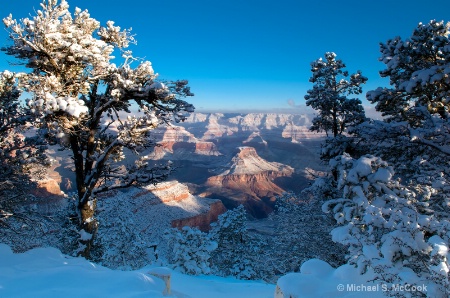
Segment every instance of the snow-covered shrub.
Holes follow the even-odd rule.
[[[414,189],[401,185],[398,179],[394,179],[394,169],[385,162],[376,156],[366,155],[356,160],[345,154],[332,160],[330,164],[338,172],[338,187],[342,192],[342,196],[327,202],[323,205],[324,211],[332,213],[340,226],[331,231],[333,240],[348,246],[348,262],[358,268],[362,274],[370,268],[377,274],[374,280],[382,283],[420,286],[427,285],[429,290],[416,294],[429,295],[434,292],[435,297],[446,297],[449,293],[449,270],[450,266],[448,250],[450,233],[448,221],[439,221],[428,208],[429,204],[427,196]],[[387,294],[399,295],[399,292]]]
[[[369,196],[370,190],[363,189],[366,197],[381,198],[389,206],[394,205],[397,207],[383,208],[382,217],[396,218],[410,212],[412,217],[417,216],[416,220],[410,220],[382,232],[379,227],[374,230],[384,235],[397,235],[394,240],[385,236],[385,247],[396,246],[404,247],[396,243],[412,241],[410,246],[416,246],[403,251],[400,255],[410,254],[406,266],[415,272],[420,278],[429,280],[441,290],[444,296],[449,295],[448,257],[445,252],[450,244],[450,202],[449,198],[450,190],[449,170],[450,166],[450,108],[448,99],[450,94],[448,74],[450,70],[450,23],[438,22],[433,20],[426,24],[419,24],[408,38],[395,37],[380,45],[381,60],[385,65],[385,69],[380,72],[380,76],[389,78],[391,87],[385,88],[378,88],[367,93],[367,98],[384,117],[382,121],[372,120],[365,122],[353,129],[359,155],[371,154],[382,158],[395,168],[396,175],[402,179],[402,185],[392,179],[383,184],[395,194],[388,195],[385,191],[377,190]],[[417,237],[422,237],[425,242],[421,247],[414,241],[402,234],[406,229],[413,229],[412,235],[421,231]],[[338,206],[347,210],[352,203],[342,201]],[[349,222],[341,214],[340,219],[344,222]],[[350,180],[344,177],[345,184]],[[386,210],[395,210],[398,214]]]
[[[350,134],[344,135],[339,135],[335,137],[330,137],[326,138],[324,142],[321,144],[320,159],[325,162],[329,162],[329,160],[337,156],[347,153],[353,156],[353,155],[359,151],[357,146],[355,143],[355,137]],[[348,131],[354,132],[353,126]]]
[[[32,197],[24,197],[6,206],[12,208],[7,212],[4,210],[0,210],[2,217],[0,221],[0,242],[9,245],[14,252],[24,252],[33,248],[51,245],[55,245],[57,241],[49,241],[49,238],[52,238],[52,233],[57,233],[58,225],[62,219],[54,214],[50,216],[45,216],[37,209],[37,204],[43,204],[42,200],[37,200]]]
[[[181,272],[193,275],[206,274],[210,274],[211,270],[211,263],[210,265],[211,254],[217,247],[217,242],[213,241],[208,234],[203,232],[196,228],[185,226],[181,230],[175,229],[171,229],[167,231],[165,236],[168,242],[169,251],[167,256],[169,263],[173,265],[175,269]]]
[[[329,234],[332,229],[335,225],[335,221],[328,215],[323,213],[321,207],[325,197],[329,196],[333,188],[328,184],[332,183],[332,179],[325,177],[317,178],[315,183],[309,188],[304,190],[301,194],[285,193],[277,198],[276,207],[275,211],[270,217],[276,224],[275,235],[271,240],[275,248],[269,257],[277,264],[276,268],[275,275],[285,274],[289,272],[297,272],[304,261],[313,258],[317,258],[325,261],[334,266],[341,265],[344,261],[344,251],[342,246],[333,242]]]
[[[430,116],[436,116],[443,119],[448,118],[449,108],[448,99],[450,95],[449,80],[448,76],[450,67],[450,24],[442,21],[431,20],[428,24],[419,23],[410,36],[404,39],[398,36],[380,44],[381,62],[385,64],[385,69],[380,71],[380,75],[389,79],[391,87],[385,88],[378,88],[367,93],[367,99],[376,106],[377,111],[382,112],[387,122],[407,122],[412,130],[421,127],[430,120]],[[428,139],[422,135],[416,135],[419,140],[424,140]]]
[[[254,239],[249,237],[246,226],[247,217],[245,209],[243,205],[239,206],[220,215],[217,222],[211,224],[212,228],[210,234],[213,240],[217,242],[218,246],[216,250],[212,253],[212,260],[215,274],[223,276],[234,276],[240,279],[253,279],[256,275],[253,263],[250,259],[252,254],[257,247]]]
[[[384,117],[382,121],[370,120],[354,128],[359,151],[363,154],[372,154],[380,157],[394,166],[397,174],[402,177],[403,183],[428,198],[429,209],[439,221],[449,221],[450,203],[449,199],[450,187],[449,171],[450,167],[450,107],[449,103],[450,89],[449,85],[450,61],[450,24],[433,20],[426,24],[419,23],[410,36],[405,38],[397,37],[380,44],[381,60],[386,68],[379,72],[382,77],[389,78],[390,84],[389,88],[378,88],[367,93],[367,98]]]
[[[99,228],[96,236],[97,240],[92,253],[95,257],[95,260],[107,267],[117,269],[127,270],[140,268],[151,263],[154,259],[150,253],[149,244],[142,236],[142,231],[136,229],[136,225],[133,219],[134,215],[132,211],[133,209],[133,200],[124,200],[121,198],[109,198],[99,202]]]
[[[244,242],[245,233],[246,229],[245,225],[246,219],[246,211],[243,205],[239,205],[239,206],[224,213],[219,216],[217,222],[211,224],[212,229],[210,233],[217,239],[219,243],[223,243]]]

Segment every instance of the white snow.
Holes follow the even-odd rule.
[[[169,269],[146,267],[133,271],[126,271],[112,270],[92,263],[82,258],[77,258],[66,256],[56,249],[52,248],[39,248],[20,254],[13,254],[8,246],[0,243],[0,297],[32,297],[36,298],[43,297],[81,297],[85,298],[92,297],[164,297],[163,292],[165,288],[165,284],[163,280],[150,274],[157,272],[171,273],[171,297],[194,298],[226,298],[230,297],[237,298],[249,298],[253,297],[264,298],[274,297],[275,285],[262,282],[248,281],[242,281],[231,278],[224,278],[212,276],[199,276],[195,277],[182,274]]]
[[[357,184],[359,183],[359,178],[366,176],[368,176],[372,171],[371,163],[373,160],[373,158],[361,157],[359,160],[355,161],[355,164],[353,168],[349,171],[347,179],[350,182]]]
[[[438,255],[445,256],[447,255],[449,251],[448,247],[445,242],[442,238],[436,235],[433,235],[428,241],[433,247],[433,251],[432,255]]]
[[[370,182],[377,182],[388,183],[391,179],[393,175],[392,172],[385,168],[379,168],[373,175],[370,180],[372,181]]]
[[[259,281],[245,281],[232,278],[225,278],[214,276],[189,276],[165,267],[147,266],[139,270],[129,271],[112,270],[90,262],[82,258],[68,257],[55,248],[37,248],[24,253],[16,254],[6,245],[0,243],[0,297],[85,297],[165,297],[163,293],[166,288],[165,282],[157,276],[171,276],[171,297],[188,298],[229,298],[265,298],[274,297],[276,286]],[[361,276],[355,267],[348,265],[344,265],[335,269],[325,262],[317,259],[307,260],[303,265],[299,273],[290,273],[278,279],[278,287],[286,297],[301,297],[305,298],[328,297],[384,297],[387,285],[379,284],[369,281],[375,276],[371,270]],[[412,276],[408,280],[418,278],[413,274],[404,271],[400,274]],[[435,269],[441,271],[446,271],[440,264]]]
[[[323,261],[316,259],[312,259],[307,261],[302,265],[300,273],[291,273],[281,277],[278,281],[278,286],[285,297],[302,298],[335,297],[367,297],[365,298],[385,297],[382,285],[368,281],[373,277],[372,271],[362,275],[359,274],[357,269],[349,265],[344,265],[335,269]]]
[[[79,231],[80,237],[80,239],[86,241],[91,239],[92,238],[92,234],[91,234],[87,232],[83,229]]]
[[[165,90],[167,88],[163,83],[159,82],[154,82],[148,87],[151,89],[161,90]]]
[[[81,113],[88,113],[88,108],[84,104],[84,102],[73,97],[59,97],[55,98],[51,93],[45,93],[44,95],[35,101],[31,100],[28,101],[28,107],[38,110],[43,111],[48,114],[58,111],[64,111],[73,116],[79,118]]]

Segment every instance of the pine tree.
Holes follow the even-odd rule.
[[[243,204],[220,215],[217,222],[212,224],[212,228],[210,232],[212,239],[217,242],[217,248],[212,254],[212,261],[218,275],[225,276],[234,276],[241,279],[253,279],[256,275],[253,262],[251,260],[252,251],[257,244],[249,236],[246,228],[247,214]]]
[[[168,262],[173,265],[175,269],[181,272],[193,275],[208,274],[211,272],[211,253],[217,248],[217,244],[208,234],[203,232],[196,228],[185,226],[181,230],[175,229],[168,230],[165,236],[168,241],[169,252],[168,253]]]
[[[366,155],[356,160],[345,154],[332,160],[331,164],[339,174],[338,181],[338,189],[341,195],[332,200],[326,202],[323,207],[324,211],[332,213],[340,226],[332,230],[332,237],[334,241],[344,244],[348,247],[348,263],[357,267],[362,274],[370,270],[375,273],[375,281],[389,285],[393,284],[415,286],[427,285],[431,292],[424,291],[418,295],[438,297],[447,297],[450,293],[449,271],[450,267],[450,261],[447,254],[449,247],[448,243],[450,223],[446,220],[439,220],[429,209],[430,189],[423,188],[422,192],[400,184],[398,179],[393,178],[395,174],[393,168],[380,158],[370,155]],[[409,297],[409,293],[392,292],[388,295]]]
[[[387,67],[380,72],[381,77],[389,77],[391,88],[378,88],[367,93],[367,99],[375,105],[376,110],[381,112],[384,116],[383,121],[374,121],[368,122],[356,129],[361,145],[372,153],[377,155],[394,164],[398,172],[409,177],[417,174],[417,169],[425,170],[435,168],[436,172],[442,172],[443,160],[448,168],[449,163],[445,162],[450,154],[450,133],[449,111],[450,83],[449,79],[450,65],[450,44],[449,35],[450,23],[432,21],[427,24],[419,24],[410,37],[404,39],[397,37],[380,45],[381,55],[380,59]],[[419,156],[424,156],[423,161],[418,160]],[[442,175],[435,173],[435,178]]]
[[[450,65],[449,35],[450,23],[438,22],[433,20],[426,24],[420,23],[409,38],[403,40],[399,36],[380,44],[381,57],[378,59],[385,64],[386,68],[379,73],[383,77],[389,77],[391,88],[380,88],[367,93],[367,99],[376,105],[376,109],[384,114],[386,121],[400,122],[405,121],[413,128],[422,127],[428,122],[429,118],[435,116],[447,120],[449,109],[450,84],[448,76]]]
[[[93,247],[94,259],[104,266],[115,269],[129,270],[141,268],[151,263],[156,258],[152,258],[150,246],[147,239],[143,236],[142,231],[138,229],[135,223],[133,210],[136,208],[134,200],[125,200],[113,197],[106,200],[99,201],[99,206],[98,219],[101,223],[98,230],[99,237]]]
[[[80,234],[84,234],[82,255],[87,258],[98,226],[95,218],[96,194],[113,189],[122,188],[135,184],[155,183],[165,179],[170,171],[170,165],[150,166],[144,158],[139,158],[134,165],[117,163],[125,158],[124,148],[133,153],[139,153],[144,149],[155,145],[151,138],[151,131],[161,124],[184,120],[187,112],[193,112],[193,107],[180,98],[192,95],[186,81],[180,81],[164,83],[158,80],[150,62],[136,58],[127,48],[136,41],[129,30],[115,26],[113,21],[108,21],[104,27],[86,11],[76,8],[73,14],[69,12],[69,6],[66,0],[44,0],[35,16],[17,21],[10,15],[3,20],[13,43],[2,50],[24,62],[31,72],[19,76],[19,88],[32,96],[27,105],[28,111],[36,116],[35,124],[51,144],[58,144],[71,151],[75,170],[78,202]],[[141,111],[132,116],[130,109],[133,103]],[[122,58],[115,65],[113,53],[121,53]]]
[[[312,76],[309,81],[314,84],[312,89],[308,90],[305,96],[306,105],[318,111],[318,115],[313,120],[312,131],[324,131],[328,134],[330,131],[334,138],[344,133],[349,126],[358,124],[365,120],[365,116],[361,101],[356,98],[347,98],[351,95],[357,95],[362,93],[361,85],[366,83],[367,79],[359,71],[349,76],[348,71],[344,70],[346,66],[341,60],[336,60],[336,54],[328,51],[325,55],[325,61],[321,58],[311,63],[311,68]]]
[[[28,123],[29,117],[21,104],[19,99],[21,92],[17,87],[17,80],[19,75],[8,71],[0,72],[0,189],[0,237],[5,242],[10,242],[5,239],[9,233],[18,234],[21,227],[32,225],[34,221],[31,214],[33,210],[27,210],[26,206],[31,206],[33,201],[29,191],[34,187],[35,181],[32,180],[32,176],[36,178],[42,177],[45,173],[45,166],[49,165],[45,153],[46,146],[41,143],[38,137],[28,137],[24,135],[29,129]],[[19,248],[15,246],[14,249]]]
[[[330,235],[331,230],[335,227],[335,222],[332,217],[322,212],[321,206],[328,197],[327,190],[330,189],[328,178],[323,177],[317,179],[313,185],[303,191],[299,194],[289,193],[285,193],[277,198],[275,211],[269,216],[276,224],[275,236],[271,237],[273,250],[267,258],[272,258],[276,266],[277,275],[298,271],[303,262],[309,259],[314,258],[320,259],[327,262],[331,265],[336,267],[344,263],[344,247],[332,241]]]

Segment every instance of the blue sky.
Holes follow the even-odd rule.
[[[150,60],[162,79],[188,79],[195,97],[189,99],[199,111],[215,110],[230,111],[300,111],[304,103],[304,95],[313,85],[308,82],[310,75],[310,63],[328,51],[336,52],[338,58],[343,60],[350,72],[360,70],[370,79],[364,88],[365,92],[387,84],[386,79],[380,79],[378,73],[384,65],[377,61],[379,55],[379,44],[398,35],[408,37],[419,22],[425,23],[432,19],[450,21],[450,0],[421,1],[380,0],[338,1],[324,0],[320,1],[286,0],[271,1],[259,0],[228,0],[224,1],[208,0],[134,0],[122,1],[100,0],[69,0],[70,11],[77,7],[87,10],[104,25],[107,20],[112,20],[123,28],[132,27],[138,44],[131,48],[136,55]],[[0,11],[2,18],[12,13],[15,18],[24,18],[39,7],[40,0],[22,0],[18,1],[3,1]],[[0,52],[0,69],[14,69],[6,63],[14,58]],[[0,46],[8,45],[6,30],[0,30]]]

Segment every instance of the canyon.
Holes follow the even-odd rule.
[[[175,227],[181,227],[185,225],[196,227],[207,232],[210,228],[210,223],[217,221],[219,215],[226,211],[226,209],[220,200],[200,197],[192,195],[187,186],[176,181],[172,180],[153,185],[138,187],[132,187],[125,189],[120,189],[99,195],[99,209],[103,209],[107,210],[119,206],[131,211],[130,215],[133,219],[133,227],[138,230],[140,234],[145,235],[147,239],[161,239],[166,228]]]
[[[252,218],[264,218],[273,210],[276,196],[286,191],[300,191],[309,185],[308,170],[319,171],[324,169],[319,158],[320,145],[325,135],[309,131],[312,115],[261,113],[240,114],[234,113],[193,113],[185,121],[176,125],[159,128],[154,131],[154,138],[158,145],[147,157],[152,161],[170,160],[176,169],[171,178],[182,183],[186,183],[194,194],[199,196],[220,199],[228,209],[243,204]]]
[[[276,196],[281,194],[285,191],[273,182],[276,178],[292,176],[294,169],[289,166],[274,162],[269,162],[261,158],[253,147],[238,147],[239,150],[226,167],[228,169],[218,175],[209,177],[205,184],[207,187],[206,191],[210,195],[215,194],[236,202],[236,204],[242,204],[252,217],[265,217],[272,211],[270,207],[275,200]]]
[[[183,122],[155,129],[152,134],[157,146],[144,153],[149,162],[159,163],[171,160],[174,170],[168,182],[161,184],[156,188],[134,188],[121,192],[107,193],[107,197],[127,197],[136,203],[142,201],[136,216],[153,217],[159,208],[172,206],[175,215],[165,211],[167,219],[162,221],[168,226],[179,227],[186,225],[199,227],[203,230],[207,230],[211,222],[217,220],[218,215],[241,204],[245,206],[250,218],[265,218],[274,208],[276,197],[286,191],[298,192],[308,186],[311,181],[307,172],[325,170],[319,159],[320,145],[325,135],[309,131],[312,115],[261,113],[240,114],[236,113],[193,113]],[[50,194],[54,197],[59,195],[60,190],[66,193],[74,192],[74,176],[69,151],[60,151],[53,146],[49,151],[54,160],[54,165],[50,170],[48,179],[39,183],[40,187],[35,194],[40,197]],[[133,156],[129,155],[127,162],[133,162]]]

